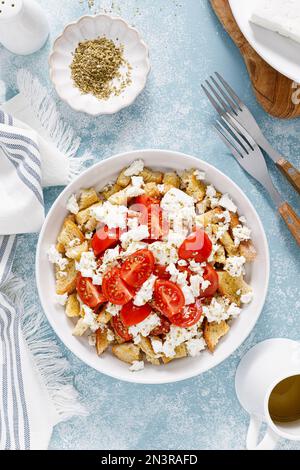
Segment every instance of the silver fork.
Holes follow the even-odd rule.
[[[211,75],[210,80],[205,80],[206,86],[201,85],[203,90],[213,106],[222,117],[226,120],[230,116],[237,120],[251,135],[258,145],[266,152],[290,183],[300,195],[300,173],[288,160],[284,158],[272,147],[263,134],[253,115],[245,104],[240,99],[229,85],[220,74],[216,72],[215,77]]]
[[[296,241],[300,246],[300,218],[293,210],[289,204],[285,202],[278,190],[274,186],[268,171],[264,157],[260,149],[254,140],[250,135],[237,121],[232,118],[228,121],[221,117],[214,127],[222,140],[245,171],[258,181],[269,193],[274,203]]]

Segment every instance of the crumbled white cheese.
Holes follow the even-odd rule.
[[[163,184],[159,184],[158,183],[157,188],[161,194],[164,194],[165,192],[165,185]]]
[[[239,316],[241,312],[241,308],[240,308],[234,303],[232,303],[229,307],[227,311],[228,316],[231,317],[235,318]]]
[[[146,303],[152,299],[153,295],[155,281],[156,281],[157,277],[153,275],[151,275],[143,284],[136,294],[133,301],[134,305],[139,306],[145,305]]]
[[[145,190],[141,188],[142,187],[136,185],[136,186],[131,185],[131,186],[126,187],[123,191],[124,198],[127,199],[133,198],[141,195],[145,194]]]
[[[182,272],[177,269],[174,263],[170,263],[166,270],[171,276],[170,280],[175,283],[181,286],[182,287],[187,285],[187,277],[188,273],[189,272],[185,271]]]
[[[128,247],[132,242],[136,242],[140,241],[149,237],[149,230],[147,225],[141,225],[138,227],[133,229],[126,232],[121,235],[120,239],[122,243],[122,247],[124,248],[128,248]]]
[[[201,283],[201,291],[204,292],[211,284],[212,283],[208,280],[204,280],[204,278]]]
[[[97,316],[91,308],[84,304],[82,304],[82,309],[84,313],[83,322],[83,323],[89,327],[92,332],[94,332],[98,330],[99,328],[99,324],[97,321]]]
[[[215,241],[217,241],[223,237],[226,232],[228,232],[229,228],[229,225],[227,224],[218,224],[216,233],[214,235]]]
[[[235,246],[239,246],[242,240],[243,241],[250,240],[251,238],[251,231],[247,226],[239,225],[232,229],[234,238],[234,242]]]
[[[71,248],[77,246],[78,246],[82,243],[81,242],[79,238],[75,238],[69,242],[69,247]]]
[[[246,293],[241,295],[241,299],[240,299],[243,304],[247,304],[251,302],[253,300],[253,296],[254,296],[252,291],[250,291]]]
[[[126,229],[126,224],[127,214],[128,210],[126,206],[120,205],[112,205],[109,201],[105,201],[103,204],[90,209],[91,216],[95,218],[97,221],[101,222],[106,225],[111,229],[113,228],[117,228]]]
[[[90,346],[95,346],[96,344],[96,335],[93,333],[89,335],[88,338],[88,342]]]
[[[92,239],[93,235],[93,232],[86,232],[85,235],[85,239],[89,240]]]
[[[141,160],[136,160],[124,171],[124,175],[128,177],[139,175],[143,170],[144,168],[144,162]]]
[[[187,234],[183,232],[184,233],[177,233],[172,230],[169,230],[167,236],[167,243],[170,245],[172,245],[178,248],[180,247],[186,238],[186,236]]]
[[[127,219],[127,229],[130,230],[137,229],[140,223],[139,218],[137,217],[131,217]]]
[[[186,306],[195,303],[195,297],[192,290],[191,286],[187,285],[185,285],[181,287],[181,289],[184,295],[185,299],[185,304]]]
[[[144,361],[133,361],[132,365],[129,368],[130,371],[135,372],[140,371],[144,369]]]
[[[117,246],[115,248],[107,249],[104,253],[103,257],[102,258],[102,262],[100,267],[100,271],[103,272],[107,271],[108,269],[109,268],[116,264],[116,263],[120,257],[120,248],[121,247]]]
[[[184,328],[178,327],[174,325],[171,325],[169,333],[167,333],[162,349],[165,356],[172,358],[176,355],[176,350],[175,352],[176,347],[187,341],[191,339],[199,336],[198,325],[194,325],[193,327],[189,328]]]
[[[129,327],[129,333],[134,337],[141,335],[145,337],[149,336],[152,330],[161,324],[161,322],[160,318],[157,314],[153,313],[148,316],[145,320],[136,325]]]
[[[205,180],[206,176],[205,172],[203,171],[201,171],[197,169],[193,173],[197,180],[201,181]]]
[[[226,210],[219,214],[216,214],[216,217],[219,219],[224,220],[225,225],[226,224],[229,224],[231,222],[231,218],[230,214],[228,210]]]
[[[134,187],[141,188],[144,183],[144,181],[142,177],[134,176],[132,177],[131,178],[132,186]]]
[[[69,199],[66,206],[67,210],[73,214],[77,215],[79,211],[79,207],[76,196],[75,194],[72,194]]]
[[[48,258],[51,263],[55,264],[59,267],[60,271],[64,271],[69,262],[68,259],[62,257],[61,253],[59,253],[55,246],[56,245],[51,245],[47,252]]]
[[[198,338],[193,338],[187,341],[186,344],[187,352],[189,356],[194,357],[199,356],[200,352],[206,348],[206,343],[202,336]]]
[[[177,249],[165,242],[158,242],[160,241],[152,243],[148,247],[149,249],[153,254],[155,258],[157,264],[163,265],[166,266],[170,264],[171,263],[177,263],[178,259],[178,256]]]
[[[239,220],[241,223],[242,224],[247,224],[247,220],[244,216],[240,216],[239,219]]]
[[[219,205],[224,208],[231,212],[236,213],[237,211],[237,207],[233,202],[229,196],[228,194],[224,194],[219,201]]]
[[[148,248],[148,244],[143,242],[133,242],[129,244],[126,250],[121,253],[120,256],[123,258],[125,258],[129,256],[137,251]]]
[[[180,259],[177,264],[182,267],[184,267],[188,265],[188,262],[186,260]]]
[[[192,291],[193,296],[195,297],[199,297],[200,295],[200,285],[202,288],[202,285],[204,281],[202,277],[198,274],[190,276],[190,283]]]
[[[56,294],[55,297],[55,299],[56,303],[57,303],[62,306],[65,306],[67,302],[68,298],[68,294],[66,293],[61,295]]]
[[[97,261],[93,252],[94,251],[83,252],[82,254],[79,262],[76,262],[76,270],[80,272],[81,273],[83,277],[88,277],[92,278],[94,275],[97,268]]]
[[[217,193],[215,187],[212,185],[208,185],[206,189],[206,193],[207,197],[212,198],[216,197]]]
[[[203,313],[206,317],[209,323],[211,322],[215,322],[219,323],[224,320],[227,320],[230,316],[227,311],[228,309],[228,301],[221,297],[217,298],[214,297],[211,302],[211,304],[207,306],[203,306]]]
[[[109,342],[113,342],[115,340],[115,336],[112,330],[108,328],[107,331],[107,339]]]
[[[243,256],[233,256],[227,258],[224,266],[224,270],[228,272],[232,277],[238,277],[242,275],[244,271],[244,265],[246,261],[245,257]]]
[[[194,199],[179,189],[175,188],[171,188],[164,196],[161,201],[161,207],[166,214],[170,222],[174,223],[173,228],[175,232],[183,233],[182,232],[186,224],[190,227],[193,226],[196,216]]]
[[[108,302],[105,308],[106,312],[113,316],[117,316],[121,310],[122,308],[122,306],[116,305],[109,302]]]
[[[161,353],[163,349],[163,345],[162,340],[157,338],[151,337],[150,338],[152,347],[155,354],[159,354]]]
[[[196,204],[197,212],[199,215],[203,215],[208,209],[210,205],[210,199],[207,197],[200,202]],[[202,226],[203,226],[203,222],[197,217],[196,218],[196,224]]]
[[[206,265],[206,263],[199,263],[192,259],[189,262],[189,269],[193,272],[202,276],[204,272],[204,269]]]

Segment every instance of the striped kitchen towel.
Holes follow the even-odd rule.
[[[39,232],[44,220],[44,209],[41,168],[41,159],[35,131],[18,127],[11,116],[0,110],[0,449],[47,449],[54,425],[76,414],[84,414],[84,409],[78,401],[75,389],[72,384],[72,378],[67,372],[68,364],[61,355],[57,345],[53,341],[41,311],[36,312],[25,295],[22,282],[12,277],[11,270],[17,246],[17,234],[24,233]]]

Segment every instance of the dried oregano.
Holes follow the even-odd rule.
[[[124,48],[121,44],[118,48],[112,40],[102,37],[94,40],[90,40],[79,43],[75,51],[71,67],[71,73],[73,81],[82,93],[86,94],[90,93],[100,99],[107,99],[112,95],[118,96],[131,82],[131,67],[124,57]]]

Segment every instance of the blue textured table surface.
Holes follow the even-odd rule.
[[[299,250],[261,188],[246,176],[211,130],[214,113],[201,92],[200,83],[212,72],[217,70],[223,73],[254,113],[270,141],[298,167],[300,162],[299,122],[275,120],[265,114],[256,102],[242,58],[214,15],[207,0],[134,0],[96,1],[92,11],[108,11],[122,16],[138,29],[150,47],[152,70],[146,89],[132,106],[113,116],[94,118],[77,114],[58,99],[49,81],[47,61],[52,42],[66,24],[89,12],[87,0],[40,0],[50,19],[51,37],[46,46],[35,55],[24,57],[12,55],[0,46],[0,78],[6,83],[9,97],[16,93],[16,71],[23,66],[41,79],[55,98],[62,116],[71,124],[82,139],[81,153],[89,146],[97,161],[125,150],[144,148],[168,148],[188,153],[206,160],[231,177],[244,190],[256,207],[266,229],[271,255],[271,279],[266,305],[254,331],[240,349],[226,361],[211,371],[188,381],[171,385],[143,386],[120,382],[100,374],[86,366],[61,345],[75,372],[75,384],[90,412],[88,418],[76,418],[55,427],[50,449],[244,449],[248,417],[237,401],[234,389],[234,375],[239,360],[253,344],[270,337],[300,338]],[[17,256],[14,265],[14,272],[25,280],[33,302],[39,303],[34,278],[34,262],[37,236],[21,236],[19,240]],[[271,167],[275,182],[288,200],[299,212],[299,200],[280,175]],[[60,187],[44,191],[48,209],[60,192]],[[300,443],[281,442],[279,447],[287,449],[300,449]]]

